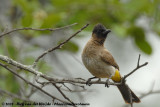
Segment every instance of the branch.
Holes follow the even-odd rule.
[[[70,100],[63,92],[64,91],[61,91],[60,87],[59,87],[55,84],[53,84],[56,88],[66,100],[67,100],[74,106],[76,105],[73,103],[74,102]]]
[[[65,88],[71,92],[74,90],[70,89],[67,85],[66,86],[64,82],[63,85]]]
[[[36,66],[40,59],[42,58],[50,52],[55,51],[53,50],[59,49],[65,44],[69,41],[89,25],[90,24],[86,24],[86,25],[82,27],[82,28],[72,35],[67,39],[55,47],[53,47],[49,49],[44,52],[39,56],[37,57],[32,66],[28,65],[25,65],[16,61],[12,59],[7,57],[7,56],[0,55],[0,60],[5,62],[8,64],[26,71],[28,71],[33,74],[36,75],[36,82],[42,85],[42,87],[41,87],[38,86],[27,80],[20,75],[16,72],[11,69],[7,66],[1,63],[0,62],[0,66],[1,66],[9,71],[21,79],[26,83],[34,87],[34,88],[39,90],[45,94],[50,97],[54,100],[55,99],[61,102],[68,103],[68,102],[62,100],[52,95],[46,91],[41,88],[46,85],[47,85],[51,83],[59,92],[62,96],[72,104],[75,106],[73,102],[67,97],[61,89],[61,88],[57,86],[57,84],[61,84],[70,91],[72,91],[70,88],[65,85],[65,83],[66,83],[81,87],[81,88],[85,89],[84,86],[80,86],[79,84],[86,84],[87,81],[83,79],[79,78],[81,79],[59,79],[51,77],[42,73],[35,69]],[[8,32],[7,32],[0,34],[0,38],[8,34],[12,33],[16,31],[25,30],[45,31],[47,30],[50,31],[54,31],[62,29],[67,28],[76,24],[76,23],[69,25],[64,27],[53,29],[48,28],[44,29],[25,28],[14,29]],[[138,66],[129,73],[122,78],[122,82],[120,83],[114,83],[109,81],[108,84],[109,85],[116,85],[114,86],[125,84],[126,79],[136,71],[141,68],[147,65],[148,63],[149,62],[144,62],[146,63],[140,65],[140,56],[139,54],[137,65]],[[106,84],[106,81],[91,81],[90,84]],[[141,98],[142,98],[145,96],[156,93],[160,93],[159,91],[153,92],[154,91],[149,91],[148,93],[143,95]],[[40,82],[38,81],[39,77],[43,78],[47,80],[47,82]],[[133,106],[132,101],[132,97],[130,89],[128,89],[130,93],[131,107]],[[3,92],[10,95],[12,95],[11,94],[4,91]],[[35,91],[37,90],[33,90],[33,94]],[[28,97],[30,97],[31,94],[30,93]],[[1,90],[0,88],[0,92],[2,92]]]
[[[14,59],[9,58],[6,56],[0,55],[0,60],[5,62],[16,67],[30,72],[37,76],[38,74],[37,83],[44,85],[46,84],[50,84],[50,83],[54,85],[64,98],[68,100],[71,104],[75,104],[65,95],[57,85],[58,84],[62,84],[63,86],[65,82],[66,83],[79,86],[79,84],[86,84],[87,81],[81,78],[69,79],[59,79],[52,77],[49,76],[42,73],[40,75],[40,72],[36,70],[32,67],[29,65],[24,65],[20,63],[13,60]],[[125,80],[128,77],[132,74],[137,70],[144,66],[146,66],[148,63],[147,62],[141,65],[139,64],[140,60],[140,54],[138,59],[137,66],[137,67],[128,74],[121,80],[124,81],[124,82],[118,83],[114,83],[109,81],[108,85],[113,85],[115,86],[125,84]],[[52,100],[56,99],[62,102],[66,102],[53,96],[47,92],[41,89],[40,87],[36,86],[23,78],[24,77],[20,77],[23,80],[27,83],[31,85],[44,93],[52,98],[54,99]],[[89,83],[94,84],[106,84],[106,81],[92,81]],[[0,65],[19,77],[19,76],[19,75],[14,73],[12,70],[5,66],[0,63]],[[49,81],[47,82],[38,82],[38,78],[40,77],[43,78],[47,80]],[[131,103],[131,107],[134,105]],[[131,95],[130,98],[133,98],[132,97]],[[68,90],[70,91],[69,88]],[[153,93],[155,92],[150,92]],[[132,99],[131,100],[132,103]],[[74,106],[76,105],[72,105]]]
[[[137,65],[137,67],[129,73],[126,75],[125,74],[123,80],[124,78],[124,80],[132,74],[137,70],[144,66],[145,66],[149,63],[148,62],[144,62],[146,63],[140,65],[139,63],[140,61],[140,56],[142,55],[139,54]]]
[[[42,73],[41,74],[40,76],[39,74],[40,72],[36,70],[29,65],[25,65],[13,60],[14,59],[9,58],[6,56],[0,55],[0,60],[5,62],[18,68],[22,69],[31,73],[35,75],[38,75],[43,78],[51,82],[53,81],[55,83],[73,83],[86,84],[86,80],[77,78],[78,79],[59,79],[51,77]],[[105,80],[104,82],[102,81],[101,81],[92,81],[91,84],[106,84]],[[114,83],[110,82],[109,85],[120,85],[120,83]]]
[[[35,75],[39,75],[40,72],[36,70],[29,65],[25,65],[13,60],[14,59],[9,58],[6,56],[0,55],[0,60],[1,60],[9,64],[21,69],[28,71],[33,74]],[[41,77],[49,81],[54,81],[56,83],[75,83],[82,84],[86,84],[86,80],[77,78],[78,79],[59,79],[51,77],[42,73],[41,73],[40,77]],[[106,84],[106,82],[104,81],[92,81],[89,83],[94,84]],[[109,85],[121,85],[121,83],[117,83],[109,82],[108,86]]]
[[[9,58],[6,56],[0,55],[0,60],[1,60],[7,63],[16,67],[30,72],[31,73],[36,74],[34,75],[38,75],[43,78],[51,82],[51,84],[53,80],[54,83],[75,83],[82,84],[86,84],[86,80],[77,78],[78,79],[59,79],[51,77],[42,73],[40,75],[40,72],[36,70],[29,65],[24,65],[20,63],[13,60],[14,59]],[[138,65],[135,69],[128,74],[126,75],[128,76],[124,76],[125,79],[137,70],[144,66],[148,64],[147,62],[141,65]],[[104,81],[92,81],[89,83],[94,84],[106,84],[106,82]],[[108,85],[120,85],[123,83],[117,83],[109,82]]]
[[[17,31],[24,30],[29,30],[42,31],[53,31],[60,30],[66,28],[68,28],[77,24],[78,23],[76,23],[62,27],[53,29],[49,28],[41,29],[29,28],[30,27],[25,28],[21,28],[15,29],[12,30],[1,34],[0,37],[0,38],[6,35]]]
[[[148,62],[146,62],[145,63],[141,65],[139,64],[140,63],[140,56],[142,56],[139,53],[138,62],[137,62],[137,67],[129,73],[127,75],[124,75],[124,77],[122,78],[122,81],[121,84],[125,84],[127,77],[128,77],[133,74],[134,72],[141,68],[141,67],[146,66],[148,64]],[[129,96],[130,96],[131,105],[130,103],[131,107],[133,107],[133,99],[132,98],[131,90],[128,88],[128,91],[129,91]],[[128,87],[128,86],[127,87]]]
[[[0,62],[0,66],[1,66],[12,73],[13,74],[20,78],[21,79],[26,83],[38,89],[39,90],[53,99],[55,99],[61,102],[67,103],[65,102],[67,101],[64,101],[54,96],[42,89],[40,89],[42,88],[38,86],[33,84],[29,81],[25,79],[21,76],[11,69],[9,68],[5,65],[1,63]]]
[[[66,43],[74,37],[84,29],[90,24],[87,24],[79,30],[71,36],[66,40],[62,42],[58,45],[55,47],[49,49],[43,53],[37,58],[33,64],[33,67],[36,67],[37,64],[40,59],[50,52],[55,51],[53,50],[59,49]]]

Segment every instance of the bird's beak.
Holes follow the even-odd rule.
[[[109,29],[108,29],[102,33],[105,35],[106,35],[112,31]]]

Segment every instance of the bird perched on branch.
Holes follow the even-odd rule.
[[[83,50],[82,56],[82,60],[85,66],[88,70],[94,77],[88,79],[87,83],[85,84],[89,84],[90,80],[94,78],[108,78],[106,82],[107,87],[108,86],[107,84],[109,79],[111,79],[115,82],[120,83],[122,80],[122,78],[119,71],[119,67],[115,60],[114,59],[111,53],[104,47],[104,43],[107,37],[109,32],[111,32],[110,30],[105,28],[102,24],[98,24],[94,27],[91,38],[90,39],[87,43]],[[139,103],[140,101],[140,100],[126,84],[121,84],[123,85],[117,85],[117,86],[123,97],[126,103],[133,103],[131,102]],[[132,100],[131,98],[132,96]]]

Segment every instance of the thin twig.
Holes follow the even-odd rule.
[[[137,65],[137,68],[139,66],[141,54],[139,54]]]
[[[30,98],[36,91],[37,93],[38,89],[34,87],[32,87],[31,90],[31,92],[25,97]],[[40,89],[41,88],[42,89],[45,85],[41,85]]]
[[[25,30],[29,30],[42,31],[54,31],[59,30],[73,26],[77,24],[78,23],[76,23],[62,27],[53,29],[51,28],[40,29],[32,28],[26,27],[28,28],[20,28],[14,29],[10,31],[3,33],[0,35],[0,38],[8,34],[12,33],[16,31]]]
[[[66,100],[67,100],[74,106],[76,105],[72,102],[74,101],[72,101],[61,91],[60,87],[59,87],[55,84],[53,84],[56,88]]]
[[[81,78],[74,78],[77,79],[85,81],[85,79]]]
[[[32,87],[30,93],[25,97],[29,98],[38,90],[36,88]]]
[[[82,88],[84,90],[74,90],[70,89],[67,85],[64,84],[66,83],[62,83],[62,85],[67,89],[63,89],[63,90],[71,92],[81,92],[86,91],[85,87],[77,84],[71,83],[69,84],[73,84],[71,85]],[[62,88],[61,87],[61,89],[62,89]]]
[[[80,87],[84,90],[86,90],[84,86],[75,84],[73,83],[69,83],[72,84],[74,86]]]
[[[147,65],[149,63],[147,62],[143,63],[145,64],[140,65],[140,59],[141,55],[139,54],[137,65],[137,67],[131,71],[131,72],[126,75],[124,75],[124,78],[123,76],[121,84],[123,84],[127,85],[129,93],[130,100],[131,104],[130,102],[131,107],[133,107],[133,101],[131,91],[126,83],[126,78],[128,77],[136,71],[142,67]]]
[[[53,50],[59,49],[66,43],[75,36],[88,26],[90,24],[87,24],[79,30],[71,36],[66,40],[60,43],[60,44],[55,47],[49,49],[43,53],[39,56],[38,57],[33,64],[33,67],[36,67],[37,64],[40,59],[50,52],[55,51]]]
[[[30,98],[37,90],[37,89],[33,87],[31,87],[31,89],[30,93],[25,97]],[[34,79],[32,83],[35,84],[35,80]],[[36,76],[35,77],[36,79]]]
[[[132,74],[137,70],[144,66],[145,66],[149,63],[147,62],[146,62],[143,64],[139,65],[140,59],[140,54],[139,56],[137,64],[137,67],[129,73],[126,75],[125,75],[123,79],[124,79],[124,80]]]
[[[74,91],[72,90],[66,85],[65,84],[64,82],[63,85],[63,86],[71,92]]]

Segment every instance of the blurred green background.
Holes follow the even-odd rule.
[[[126,38],[129,36],[133,38],[136,46],[145,53],[147,54],[151,54],[152,53],[152,49],[151,45],[146,39],[145,29],[140,26],[137,25],[137,21],[142,17],[146,17],[149,20],[150,28],[146,30],[150,30],[158,34],[159,36],[160,32],[160,21],[159,23],[160,17],[159,0],[104,0],[80,0],[76,1],[68,0],[45,0],[47,1],[41,0],[12,0],[13,4],[10,10],[10,11],[9,15],[13,23],[13,27],[31,27],[46,28],[64,26],[73,23],[77,22],[79,25],[75,27],[78,28],[87,23],[90,23],[92,27],[91,28],[97,23],[103,23],[107,28],[112,29],[112,31],[116,33],[117,36],[121,37]],[[87,29],[90,30],[92,29]]]
[[[160,0],[0,0],[0,33],[6,32],[12,29],[19,28],[27,27],[36,28],[54,28],[61,27],[75,23],[79,23],[72,27],[55,32],[45,31],[22,31],[10,34],[0,39],[0,54],[8,56],[16,60],[29,65],[33,63],[35,58],[42,52],[50,47],[55,46],[61,41],[65,39],[75,32],[87,23],[91,24],[82,33],[77,36],[78,40],[85,38],[85,35],[91,35],[92,28],[95,24],[100,23],[104,24],[108,29],[111,29],[112,33],[120,39],[124,41],[127,39],[131,40],[133,45],[139,50],[139,53],[143,53],[144,55],[149,56],[153,54],[155,50],[154,49],[151,42],[147,39],[148,33],[152,33],[159,37],[160,35]],[[0,67],[0,88],[19,95],[27,97],[27,95],[22,95],[21,91],[25,90],[28,95],[27,91],[31,88],[24,84],[22,88],[22,83],[13,75],[9,72]],[[62,49],[64,51],[57,51],[62,54],[69,51],[69,54],[75,55],[80,52],[80,45],[76,41],[72,40],[66,44]],[[45,61],[41,61],[38,65],[38,69],[42,72],[46,73],[49,71],[55,72],[55,75],[61,76],[63,78],[64,75],[56,74],[56,67],[46,63]],[[17,69],[17,72],[23,75],[23,72],[29,80],[32,76],[30,74]],[[1,103],[5,100],[6,96],[2,98]],[[59,60],[58,56],[51,56]],[[44,43],[40,40],[46,40]],[[31,53],[36,50],[37,53]],[[39,51],[37,50],[43,49],[43,50]],[[67,72],[66,75],[70,75]],[[47,40],[52,40],[48,42]],[[30,53],[26,54],[23,53]]]

